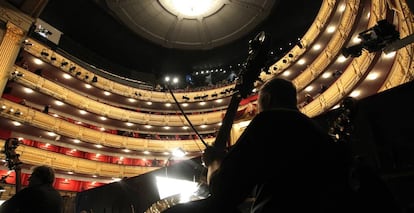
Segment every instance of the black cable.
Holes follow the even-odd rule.
[[[177,100],[170,87],[167,84],[167,88],[169,91],[174,100],[180,111],[190,126],[197,135],[201,141],[205,146],[206,147],[208,147],[208,144],[204,141],[202,137],[199,133],[195,128],[185,113]]]

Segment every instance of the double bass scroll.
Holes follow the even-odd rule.
[[[5,141],[4,146],[4,151],[6,158],[7,165],[9,169],[10,170],[14,170],[16,175],[15,179],[16,185],[15,184],[16,194],[21,188],[21,166],[22,162],[18,159],[20,155],[16,152],[16,148],[18,147],[20,142],[17,138],[9,138]]]
[[[256,35],[254,39],[249,41],[249,47],[248,56],[245,63],[245,68],[241,70],[236,81],[236,83],[233,94],[228,107],[215,141],[212,146],[207,146],[202,157],[203,165],[208,168],[210,166],[220,161],[227,151],[229,147],[229,138],[234,119],[241,100],[251,94],[254,84],[262,70],[268,70],[264,65],[268,65],[269,58],[268,60],[270,45],[270,36],[263,31],[261,31]]]

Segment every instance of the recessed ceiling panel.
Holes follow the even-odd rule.
[[[175,10],[169,11],[165,4],[173,1],[163,0],[158,1],[150,0],[132,1],[128,0],[112,1],[106,0],[108,7],[116,17],[134,32],[143,37],[164,47],[182,49],[211,49],[215,47],[229,43],[246,35],[259,24],[266,19],[272,9],[276,1],[267,0],[245,1],[237,1],[219,0],[213,1],[217,6],[214,12],[210,12],[205,15],[191,16],[186,17],[179,13]]]

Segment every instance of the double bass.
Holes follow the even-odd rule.
[[[16,148],[18,147],[20,142],[17,138],[7,138],[5,142],[4,147],[4,151],[6,158],[7,165],[9,169],[10,170],[14,170],[15,172],[15,191],[16,193],[20,191],[21,189],[21,166],[22,162],[18,159],[20,155],[16,152]]]
[[[245,63],[246,64],[245,69],[242,69],[238,75],[231,99],[228,107],[222,122],[222,126],[221,126],[214,142],[211,146],[207,146],[202,156],[202,164],[208,169],[207,176],[207,183],[212,172],[218,168],[221,160],[227,152],[230,146],[229,141],[230,132],[241,100],[251,94],[255,83],[259,75],[262,70],[267,70],[268,61],[268,54],[270,43],[270,37],[264,32],[262,31],[256,35],[254,39],[249,41],[249,54]]]
[[[263,31],[261,31],[253,39],[249,41],[249,45],[248,56],[245,62],[245,67],[241,70],[236,79],[235,85],[231,99],[222,122],[222,124],[212,145],[206,145],[206,147],[201,158],[203,166],[207,168],[207,184],[212,172],[218,168],[222,159],[230,148],[230,132],[241,100],[251,94],[255,83],[258,79],[259,75],[262,70],[266,71],[270,65],[269,60],[270,36]],[[179,203],[179,197],[175,196],[171,196],[166,198],[151,205],[145,212],[146,213],[162,212],[167,209]]]

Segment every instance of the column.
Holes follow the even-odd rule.
[[[25,35],[24,31],[15,25],[10,22],[8,22],[6,26],[6,32],[1,42],[0,47],[0,94],[2,94],[6,85],[8,80],[9,74],[12,70],[14,64],[19,52],[23,38]]]

